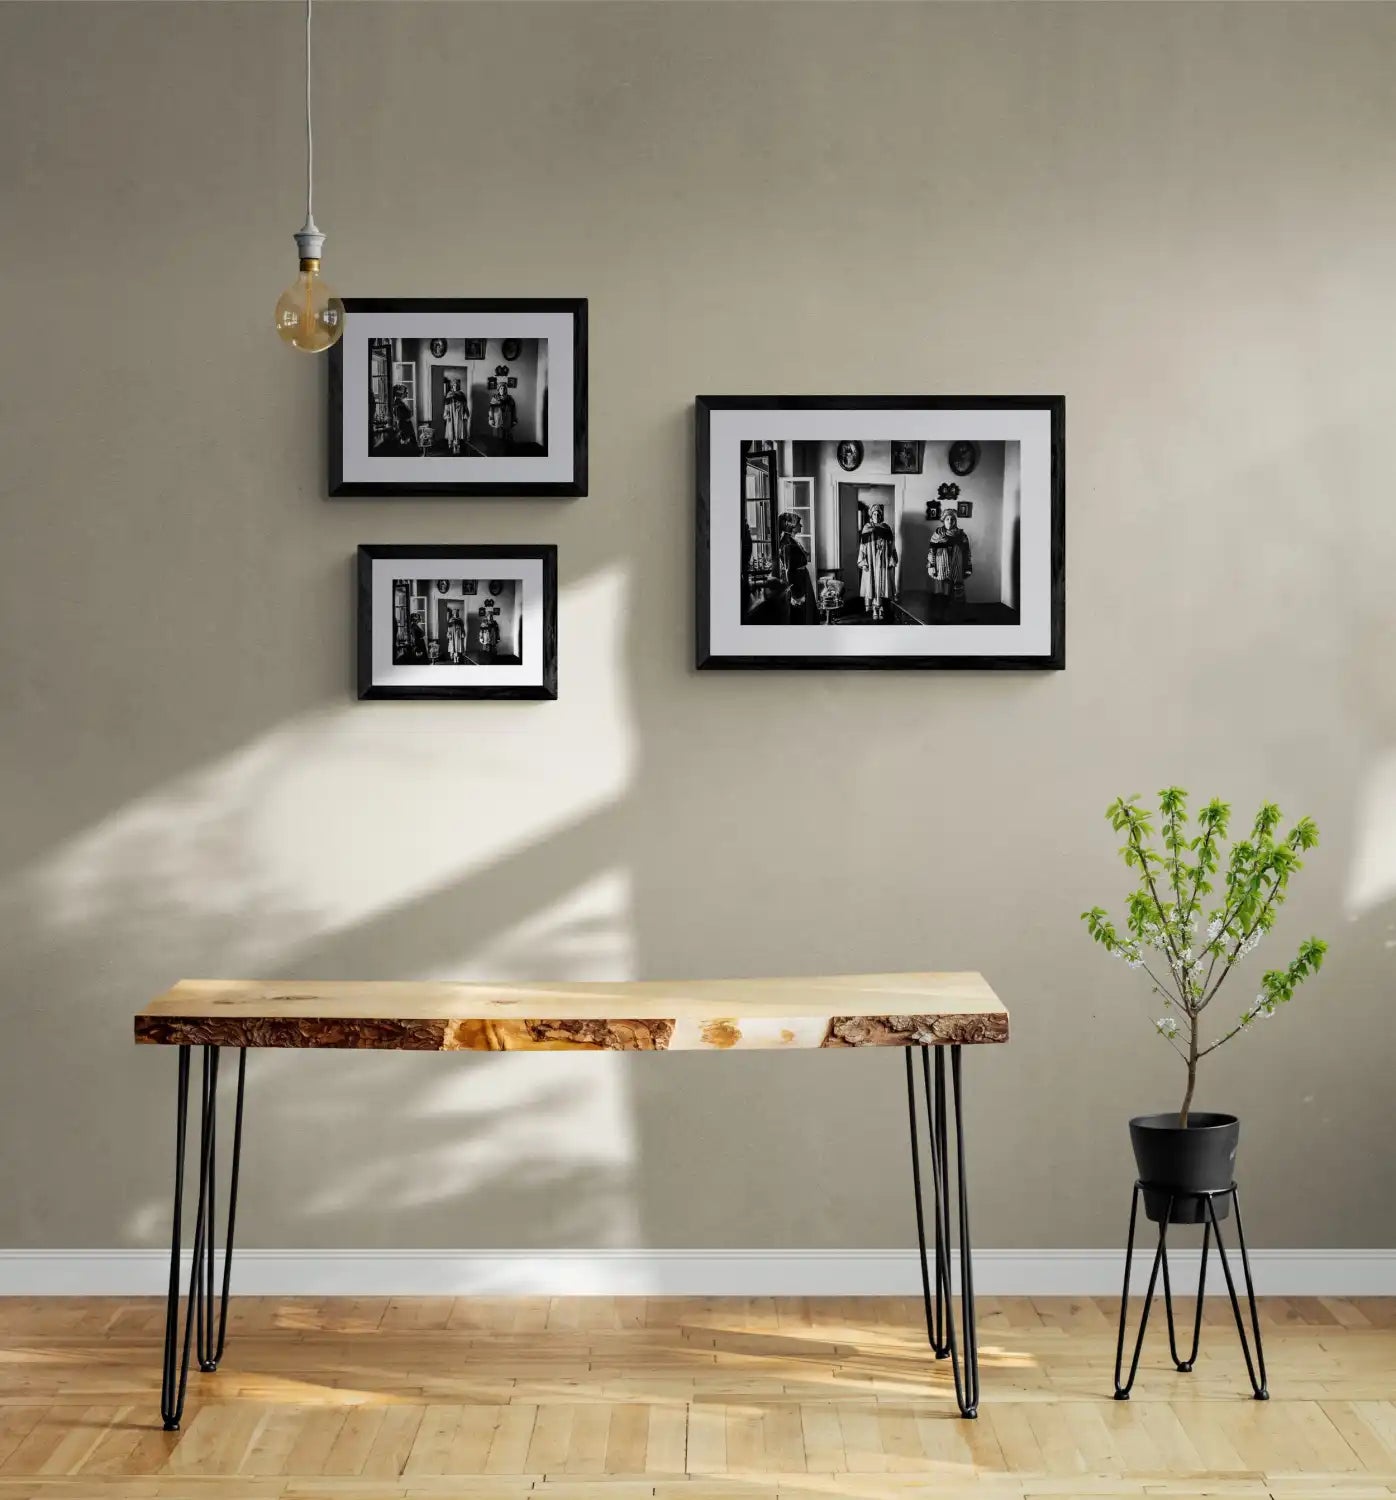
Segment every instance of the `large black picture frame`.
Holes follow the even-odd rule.
[[[557,547],[553,544],[362,544],[357,551],[357,682],[359,699],[434,700],[555,700],[558,695]],[[541,676],[536,684],[493,685],[421,684],[401,686],[374,681],[372,631],[374,596],[373,563],[385,559],[430,559],[453,564],[465,562],[481,564],[478,576],[488,578],[496,561],[525,559],[539,562],[542,567],[541,627],[542,635]]]
[[[328,492],[331,497],[449,497],[535,497],[568,498],[586,496],[588,489],[588,303],[586,298],[345,298],[345,334],[329,351],[328,388]],[[571,318],[572,346],[570,406],[572,418],[571,473],[567,478],[555,480],[465,480],[447,477],[437,480],[345,478],[345,399],[367,399],[367,392],[345,392],[345,341],[355,337],[355,314],[398,314],[408,316],[431,314],[467,319],[471,314],[557,314]],[[547,398],[551,403],[557,375],[550,367]],[[432,461],[447,466],[453,461],[443,458]]]
[[[699,396],[695,403],[696,521],[695,573],[696,667],[700,670],[1059,670],[1065,667],[1065,397],[1060,395],[915,396],[901,395],[845,396],[710,396]],[[1047,413],[1050,423],[1047,556],[1050,648],[1035,654],[962,655],[941,653],[889,656],[875,653],[775,652],[767,654],[719,652],[713,644],[712,613],[713,482],[712,421],[716,413],[750,410],[754,412],[875,412],[1019,411]],[[828,442],[847,437],[834,420],[825,436]],[[757,421],[749,435],[753,439],[769,437]],[[888,440],[908,438],[907,432],[889,433]],[[811,646],[817,647],[816,629],[811,627]],[[861,473],[853,473],[847,479],[857,483]]]

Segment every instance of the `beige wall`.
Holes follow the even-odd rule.
[[[1396,503],[1390,434],[1396,402],[1396,9],[1385,5],[357,4],[318,9],[318,199],[330,278],[354,295],[588,295],[592,304],[591,497],[573,502],[326,501],[322,363],[283,349],[269,324],[302,215],[300,12],[293,5],[0,5],[2,543],[0,550],[0,966],[0,1245],[159,1245],[166,1227],[173,1057],[129,1045],[131,1011],[178,975],[692,975],[979,966],[1014,1010],[1014,1041],[969,1066],[981,1245],[1115,1244],[1129,1191],[1125,1116],[1174,1102],[1179,1078],[1138,994],[1079,932],[1079,910],[1119,889],[1106,800],[1169,782],[1316,815],[1326,836],[1281,927],[1285,944],[1315,929],[1334,944],[1320,982],[1208,1070],[1201,1101],[1245,1116],[1241,1164],[1258,1244],[1393,1244],[1391,990],[1396,937]],[[247,1245],[895,1246],[911,1238],[898,1054],[500,1059],[256,1055],[241,1224]],[[692,673],[692,399],[697,392],[829,390],[1065,392],[1069,399],[1069,668],[1059,675]],[[561,566],[561,701],[537,706],[354,703],[351,557],[358,542],[558,542]],[[442,181],[463,94],[490,129]],[[906,807],[923,808],[909,858]]]

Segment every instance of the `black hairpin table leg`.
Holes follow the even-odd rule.
[[[178,1058],[175,1179],[162,1377],[161,1414],[165,1431],[178,1431],[184,1410],[192,1345],[196,1345],[201,1370],[215,1371],[225,1344],[242,1133],[246,1053],[240,1049],[221,1300],[215,1317],[215,1247],[216,1233],[215,1176],[219,1047],[204,1046],[200,1097],[199,1172],[189,1287],[182,1332],[179,1306],[185,1161],[187,1150],[191,1046],[180,1045]]]
[[[934,1214],[934,1270],[927,1257],[924,1199],[921,1176],[920,1131],[918,1126],[913,1048],[904,1049],[907,1078],[907,1088],[913,1184],[923,1304],[928,1339],[937,1359],[948,1358],[949,1352],[944,1335],[941,1290],[944,1250],[939,1212]],[[931,1095],[928,1088],[926,1098],[928,1136],[934,1132]]]
[[[949,1254],[956,1243],[950,1220],[951,1178],[944,1048],[920,1046],[932,1182],[934,1261],[928,1254],[921,1172],[920,1134],[917,1117],[915,1070],[910,1048],[906,1049],[908,1102],[918,1240],[928,1341],[938,1357],[950,1359],[957,1404],[965,1418],[977,1417],[980,1394],[977,1337],[963,1129],[961,1047],[950,1046],[956,1169],[954,1174],[960,1278],[960,1339],[956,1335]],[[930,1053],[935,1052],[933,1084]]]

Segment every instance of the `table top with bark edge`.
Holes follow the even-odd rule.
[[[135,1014],[135,1039],[152,1044],[441,1051],[464,1050],[694,1050],[830,1048],[1001,1043],[1009,1039],[1009,1014],[980,973],[964,972],[679,981],[474,983],[430,981],[326,981],[188,980],[179,983]]]

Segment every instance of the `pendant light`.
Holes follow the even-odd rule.
[[[311,14],[313,0],[306,0],[306,77],[307,213],[302,229],[294,235],[298,249],[300,269],[296,279],[279,297],[275,312],[275,327],[282,340],[305,352],[322,352],[338,341],[343,331],[344,309],[339,297],[320,275],[321,254],[325,237],[318,229],[313,217],[313,137],[311,115]]]

